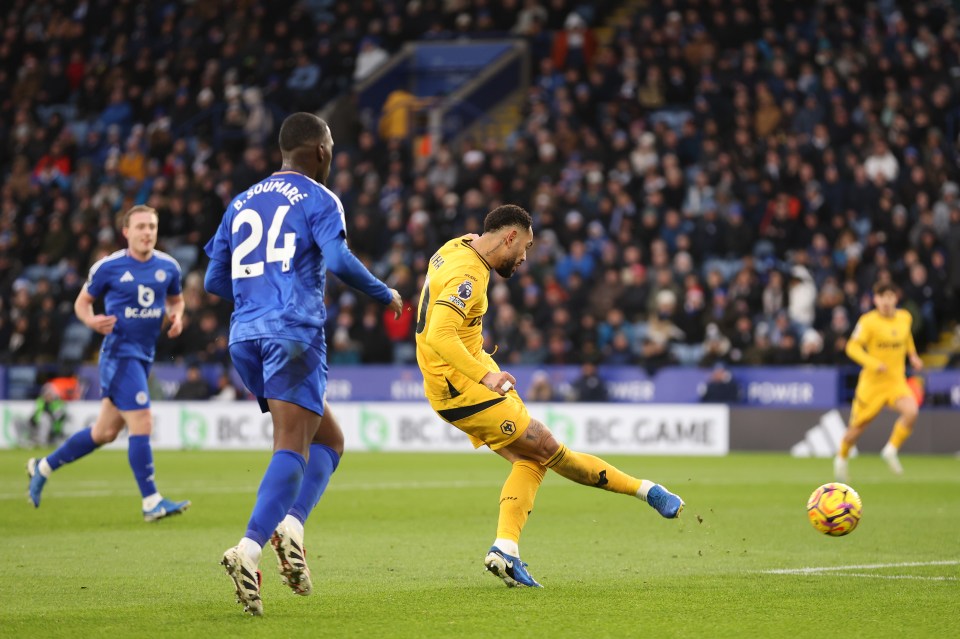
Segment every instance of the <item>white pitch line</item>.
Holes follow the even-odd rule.
[[[826,572],[833,572],[855,570],[868,570],[890,568],[930,566],[937,566],[960,565],[960,561],[954,560],[946,560],[942,561],[886,563],[887,564],[867,564],[840,566],[820,567],[809,567],[793,569],[779,569],[760,571],[765,574],[818,574]]]
[[[436,482],[394,482],[350,484],[331,486],[327,492],[402,490],[417,489],[437,489],[489,487],[494,487],[502,485],[494,482],[448,481],[438,481]],[[171,492],[188,492],[192,494],[237,494],[248,493],[256,490],[256,484],[241,486],[187,486],[173,484],[164,487]],[[124,490],[96,490],[60,491],[55,489],[55,497],[60,498],[93,498],[117,496],[128,496],[134,493]],[[20,492],[0,493],[0,501],[25,499],[26,489]]]
[[[856,577],[880,579],[903,579],[918,580],[941,581],[960,581],[960,578],[945,576],[931,576],[909,575],[885,575],[865,573],[840,573],[835,576],[844,577]]]

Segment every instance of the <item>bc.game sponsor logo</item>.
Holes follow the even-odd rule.
[[[156,319],[161,317],[163,312],[163,308],[144,308],[126,307],[124,311],[124,317],[128,319]]]

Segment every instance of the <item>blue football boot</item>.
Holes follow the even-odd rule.
[[[485,558],[484,564],[488,571],[502,579],[508,587],[543,587],[529,573],[526,569],[527,565],[518,558],[507,554],[495,546],[492,546]]]
[[[183,513],[192,503],[188,500],[177,502],[164,498],[152,509],[143,511],[144,520],[148,522],[156,521],[166,517]]]
[[[670,492],[660,485],[656,484],[648,491],[647,498],[647,503],[657,511],[662,517],[670,519],[679,517],[685,504],[683,500],[678,496]]]
[[[47,480],[39,471],[38,466],[40,460],[33,458],[29,458],[26,468],[29,479],[28,490],[28,497],[30,502],[37,508],[39,507],[43,488]]]

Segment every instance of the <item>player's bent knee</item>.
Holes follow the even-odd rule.
[[[545,461],[549,459],[556,454],[560,447],[560,443],[553,437],[552,433],[548,432],[544,438],[541,447],[541,453]]]
[[[338,432],[336,438],[331,441],[323,442],[319,442],[329,448],[337,454],[337,456],[342,458],[344,453],[344,442],[342,433]]]
[[[145,415],[137,415],[132,417],[129,415],[125,416],[125,420],[131,435],[151,435],[152,431],[153,421],[152,416],[149,411],[145,411]]]
[[[107,426],[102,426],[94,425],[91,430],[91,439],[99,446],[105,445],[111,443],[117,439],[122,428],[114,428]]]
[[[560,448],[560,444],[554,437],[552,433],[547,426],[536,420],[532,419],[525,435],[529,435],[528,439],[533,445],[530,450],[529,455],[538,461],[542,464],[546,463]]]
[[[896,406],[896,408],[900,414],[902,421],[912,423],[917,419],[919,412],[919,408],[915,402],[906,399],[899,402]]]
[[[321,444],[331,449],[342,457],[344,449],[344,438],[343,433],[335,419],[326,412],[313,438],[312,443]]]

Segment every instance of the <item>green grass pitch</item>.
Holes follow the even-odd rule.
[[[806,520],[805,501],[814,487],[831,479],[830,460],[795,460],[783,455],[735,454],[725,458],[610,457],[624,471],[664,483],[688,501],[681,521],[665,521],[639,500],[576,485],[548,473],[522,541],[522,555],[544,590],[509,589],[482,568],[482,559],[494,535],[500,486],[509,467],[496,455],[348,454],[307,526],[306,547],[314,579],[314,595],[298,598],[280,584],[272,550],[264,552],[264,618],[244,616],[218,560],[243,532],[269,452],[156,452],[158,486],[171,498],[191,498],[194,506],[184,515],[148,525],[141,520],[137,490],[123,453],[105,451],[58,471],[48,484],[40,510],[25,501],[24,451],[0,451],[0,637],[388,637],[810,637],[960,637],[960,458],[905,456],[906,475],[894,478],[875,454],[851,461],[852,484],[864,499],[864,518],[849,537],[832,538],[816,533]],[[772,570],[809,570],[777,574]]]

